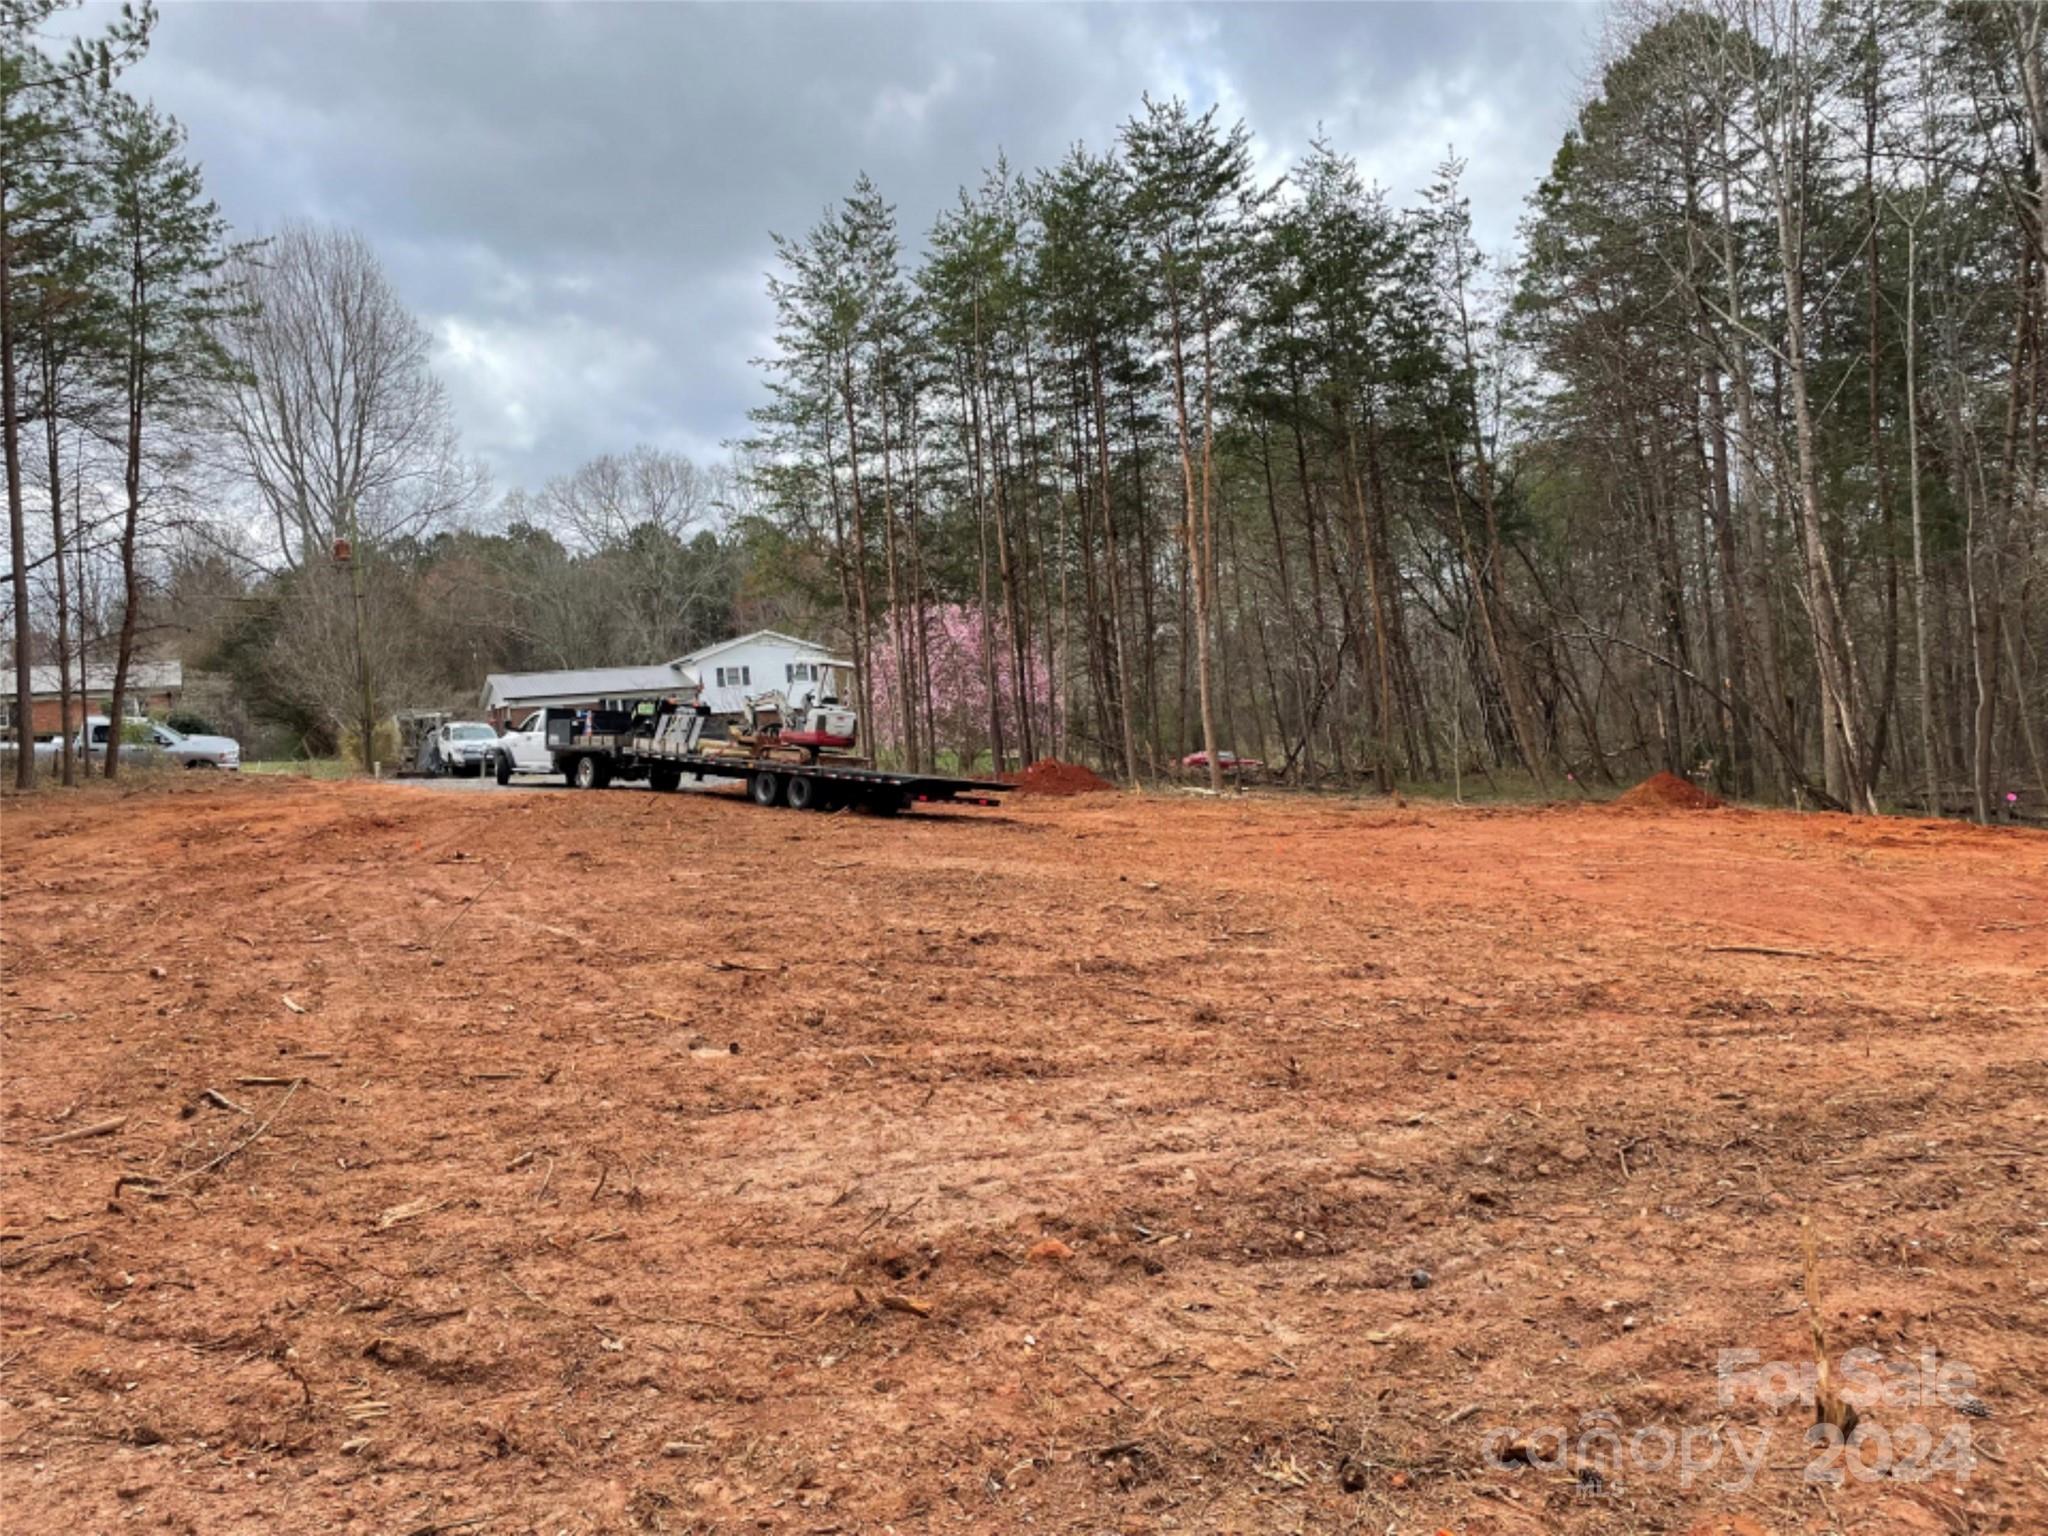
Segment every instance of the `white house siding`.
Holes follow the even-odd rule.
[[[833,658],[811,646],[769,633],[745,637],[703,650],[683,659],[701,678],[702,698],[714,714],[738,713],[746,697],[778,689],[786,694],[811,686],[807,679],[791,680],[792,667],[813,668],[833,662]]]

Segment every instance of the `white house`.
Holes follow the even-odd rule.
[[[771,630],[761,630],[713,645],[668,662],[641,666],[581,669],[521,674],[491,674],[486,678],[481,703],[500,722],[531,708],[589,704],[601,699],[629,700],[676,696],[687,703],[701,686],[701,697],[714,714],[739,713],[746,696],[778,690],[792,697],[820,683],[827,668],[839,671],[841,688],[850,687],[852,664],[809,642]]]
[[[703,700],[715,714],[738,713],[746,697],[778,689],[787,696],[809,691],[829,668],[841,673],[840,687],[850,687],[853,664],[808,641],[772,630],[761,630],[697,650],[677,659],[672,665],[693,671],[700,680]]]

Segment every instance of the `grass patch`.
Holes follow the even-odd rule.
[[[357,776],[354,770],[339,758],[317,758],[313,759],[291,759],[244,762],[241,770],[244,774],[270,776],[300,777],[324,781],[344,779]]]

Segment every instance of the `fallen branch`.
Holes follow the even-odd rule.
[[[220,1168],[263,1136],[289,1103],[304,1080],[295,1078],[270,1115],[244,1139],[206,1163],[149,1192],[154,1197],[163,1197],[181,1185]]]
[[[502,880],[511,867],[509,863],[504,866],[482,887],[468,898],[457,912],[427,946],[427,953],[432,954],[438,945],[478,901]]]
[[[403,1536],[437,1536],[480,1525],[501,1518],[501,1512],[492,1512],[443,1522],[432,1521],[410,1528]]]
[[[35,1145],[46,1147],[115,1133],[125,1126],[129,1116],[122,1115],[63,1132],[35,1139]]]

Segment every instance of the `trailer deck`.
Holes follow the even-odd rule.
[[[758,753],[704,746],[640,730],[564,730],[557,739],[551,724],[550,741],[555,761],[572,788],[603,788],[615,778],[646,779],[655,790],[674,790],[684,777],[746,781],[750,797],[760,805],[822,810],[852,808],[890,815],[913,804],[954,802],[987,806],[999,803],[994,797],[1014,787],[1003,782],[924,773],[889,771],[830,756],[808,757],[792,749]]]

